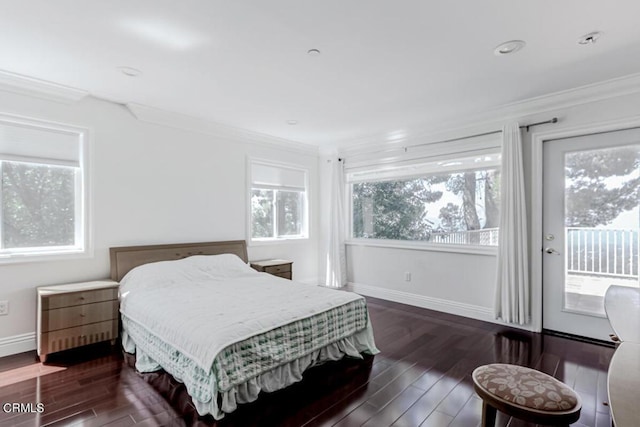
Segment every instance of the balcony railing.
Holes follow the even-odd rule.
[[[463,244],[489,246],[497,246],[498,242],[499,228],[491,228],[487,229],[464,231],[433,233],[431,236],[431,242],[450,244]]]
[[[581,227],[566,227],[567,272],[571,274],[578,274],[630,278],[637,278],[640,252],[638,230],[620,229],[604,229]],[[439,233],[431,234],[431,241],[435,243],[481,245],[495,246],[498,244],[499,228],[477,230]]]
[[[633,278],[638,278],[638,263],[640,250],[638,236],[638,230],[610,229],[602,229],[578,227],[566,227],[567,269],[568,273]]]

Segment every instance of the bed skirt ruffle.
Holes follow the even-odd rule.
[[[214,370],[206,372],[190,359],[153,336],[136,331],[136,342],[127,331],[136,328],[135,322],[129,322],[123,317],[122,345],[125,351],[136,355],[136,369],[141,372],[154,372],[163,369],[184,384],[199,415],[211,414],[217,420],[222,419],[226,413],[232,413],[241,404],[255,401],[261,391],[268,392],[277,391],[302,380],[303,373],[309,368],[326,362],[339,360],[345,357],[362,358],[362,354],[374,355],[378,353],[374,340],[371,325],[369,320],[366,328],[353,334],[296,359],[282,364],[242,383],[232,386],[226,390],[217,390]]]

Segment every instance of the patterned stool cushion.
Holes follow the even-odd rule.
[[[519,406],[524,409],[532,409],[540,413],[546,413],[565,412],[579,409],[581,405],[578,395],[570,388],[558,380],[544,373],[525,367],[507,364],[491,364],[477,367],[472,374],[475,385],[483,391],[504,404],[515,406]]]

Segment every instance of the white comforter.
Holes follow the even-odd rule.
[[[210,369],[217,354],[230,344],[353,301],[362,297],[356,294],[307,285],[280,278],[253,270],[234,255],[227,254],[214,256],[194,256],[177,261],[159,262],[138,267],[127,274],[121,282],[120,291],[122,313],[190,358],[206,371]]]

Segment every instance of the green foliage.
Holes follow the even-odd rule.
[[[474,171],[452,175],[447,184],[447,189],[457,195],[461,195],[463,200],[462,211],[462,215],[466,226],[466,230],[476,230],[480,229],[480,222],[476,207],[476,172]]]
[[[278,211],[278,234],[281,236],[293,236],[302,234],[302,217],[303,213],[302,209],[304,205],[302,198],[303,196],[302,192],[296,191],[277,191],[277,203],[276,203]]]
[[[491,228],[497,228],[499,219],[499,172],[495,170],[481,170],[452,174],[447,182],[446,189],[462,198],[462,206],[456,210],[452,208],[441,209],[440,218],[444,224],[456,224],[459,228],[446,231],[477,230]],[[485,221],[481,226],[480,216],[481,210]],[[482,205],[477,199],[480,194]],[[457,217],[450,217],[452,215]]]
[[[2,166],[2,235],[4,248],[44,247],[49,246],[67,246],[75,244],[75,178],[76,170],[73,168],[3,161]]]
[[[464,221],[464,216],[461,207],[457,205],[452,203],[448,203],[445,207],[441,208],[440,211],[439,217],[441,220],[440,229],[437,231],[444,232],[453,232],[463,230],[465,226]]]
[[[603,149],[577,152],[568,154],[565,159],[565,173],[567,184],[566,190],[565,225],[569,227],[592,227],[609,224],[623,212],[637,207],[640,201],[640,178],[637,171],[640,166],[640,150],[635,146],[610,149]]]
[[[273,200],[274,194],[273,190],[252,189],[251,203],[252,211],[252,237],[256,238],[273,237]]]
[[[355,237],[401,240],[429,240],[433,224],[425,219],[425,203],[429,203],[439,200],[442,196],[442,191],[431,191],[431,185],[436,182],[438,178],[434,177],[433,181],[426,179],[418,179],[397,181],[369,182],[354,184],[353,189],[353,224]]]
[[[500,171],[496,170],[488,170],[480,172],[483,180],[484,188],[485,216],[486,220],[483,229],[499,228],[499,218],[500,210],[499,206],[500,202]]]

